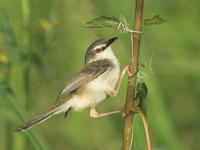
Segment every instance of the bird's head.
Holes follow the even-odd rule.
[[[85,55],[85,63],[87,63],[97,60],[108,58],[108,59],[112,57],[113,55],[112,49],[111,48],[111,44],[118,38],[116,37],[110,39],[109,40],[101,39],[100,39],[92,43],[88,48]]]

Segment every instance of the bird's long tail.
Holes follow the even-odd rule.
[[[34,126],[39,124],[43,122],[51,117],[56,114],[61,113],[59,107],[57,107],[49,111],[48,112],[41,115],[35,118],[20,125],[12,131],[16,132],[19,132],[24,131],[33,127]],[[69,108],[66,112],[70,110]]]

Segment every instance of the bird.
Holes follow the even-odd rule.
[[[122,81],[125,75],[125,74],[129,73],[129,68],[127,65],[123,70],[120,75],[120,64],[117,58],[113,52],[111,46],[113,42],[118,38],[114,37],[108,40],[103,39],[99,39],[94,42],[87,48],[84,59],[84,65],[82,69],[78,73],[74,75],[71,79],[65,86],[58,95],[54,104],[47,112],[35,118],[20,125],[12,131],[17,132],[25,131],[43,122],[53,116],[61,113],[65,113],[65,118],[70,110],[77,111],[81,111],[88,108],[90,109],[90,116],[93,118],[97,118],[107,116],[116,113],[122,112],[122,109],[116,110],[111,112],[99,113],[96,111],[96,107],[101,103],[108,97],[113,97],[117,95]]]

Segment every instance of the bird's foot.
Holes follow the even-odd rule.
[[[90,117],[94,118],[98,118],[107,116],[117,113],[121,113],[122,111],[122,109],[117,110],[115,111],[102,113],[98,113],[95,108],[91,108],[90,111]]]
[[[130,70],[130,65],[128,65],[124,67],[123,71],[126,72],[129,77],[132,77],[133,75],[133,74]]]
[[[129,109],[126,113],[125,108],[123,109],[122,116],[124,118],[128,116],[132,113],[136,113],[141,109],[139,107],[135,106],[134,106],[130,108]]]

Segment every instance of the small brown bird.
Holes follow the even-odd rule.
[[[125,74],[129,73],[128,66],[124,68],[120,77],[120,65],[118,61],[111,48],[111,44],[118,38],[116,37],[107,40],[101,39],[96,41],[90,45],[86,52],[85,57],[85,64],[82,70],[75,75],[66,85],[60,93],[57,98],[55,105],[46,113],[42,114],[42,115],[31,120],[17,127],[14,131],[17,132],[23,131],[32,127],[40,123],[57,114],[65,112],[65,117],[70,110],[79,111],[84,110],[82,109],[90,108],[90,117],[96,118],[106,116],[111,114],[116,113],[122,112],[122,110],[117,110],[112,112],[100,113],[96,113],[95,107],[97,106],[105,100],[107,96],[116,96],[119,90],[120,84]]]

